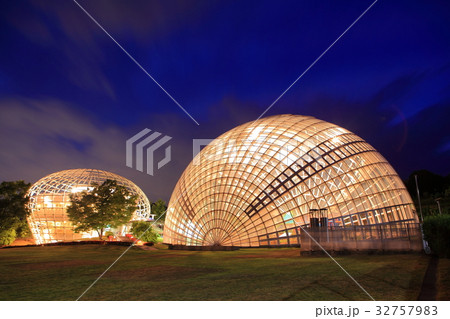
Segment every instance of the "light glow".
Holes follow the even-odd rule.
[[[146,220],[151,217],[150,203],[145,195],[140,188],[130,181],[120,176],[106,171],[90,169],[72,169],[51,174],[41,179],[32,185],[28,193],[30,200],[29,206],[31,211],[28,221],[32,233],[36,243],[41,244],[59,241],[70,241],[85,238],[93,238],[99,235],[95,232],[74,233],[73,229],[74,227],[67,217],[66,209],[70,204],[70,195],[76,193],[93,189],[90,185],[94,182],[100,184],[108,179],[117,180],[118,184],[124,186],[133,194],[138,195],[137,210],[133,215],[132,220]]]
[[[328,224],[337,226],[371,224],[402,221],[409,223],[418,222],[412,201],[403,183],[389,163],[370,145],[358,136],[333,124],[310,117],[289,115],[279,115],[244,124],[223,134],[217,138],[222,143],[212,143],[201,150],[202,158],[209,159],[198,165],[189,164],[176,186],[169,202],[164,231],[164,243],[178,245],[215,245],[252,247],[265,246],[298,245],[299,225],[307,225],[310,220],[310,209],[327,209]],[[228,141],[236,141],[230,155],[219,148],[226,147]],[[212,154],[224,154],[234,161],[228,162]],[[283,218],[288,211],[290,219]]]

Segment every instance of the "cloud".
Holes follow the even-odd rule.
[[[209,119],[200,127],[187,120],[182,112],[159,114],[154,113],[149,116],[143,116],[140,122],[132,127],[121,127],[99,118],[96,114],[84,111],[75,104],[55,99],[28,99],[16,97],[0,100],[0,147],[3,151],[0,160],[0,180],[24,179],[33,182],[50,173],[71,168],[96,168],[111,171],[130,179],[143,189],[152,200],[159,198],[168,199],[174,186],[183,171],[192,159],[192,138],[214,138],[238,125],[255,119],[258,112],[255,106],[232,97],[227,97],[212,107],[205,116]],[[125,166],[125,141],[145,127],[172,137],[170,143],[172,147],[172,161],[154,174],[154,177]],[[154,156],[164,156],[163,150]]]
[[[0,148],[2,152],[0,159],[0,180],[14,180],[23,179],[30,182],[34,182],[50,173],[71,168],[95,168],[114,172],[131,180],[141,187],[151,201],[162,198],[167,200],[182,168],[177,170],[172,168],[165,171],[166,175],[160,174],[152,177],[125,166],[125,142],[130,136],[118,127],[95,120],[91,113],[77,111],[76,105],[57,100],[41,100],[19,99],[12,99],[0,100]]]
[[[0,180],[12,180],[23,179],[33,182],[50,173],[71,168],[96,168],[114,172],[131,180],[141,187],[151,200],[162,198],[167,201],[175,185],[183,171],[192,159],[192,138],[214,138],[239,125],[256,119],[262,110],[257,105],[232,96],[226,96],[202,114],[201,125],[197,126],[186,118],[183,112],[141,114],[141,121],[135,125],[126,127],[110,123],[97,114],[86,111],[76,104],[56,99],[27,99],[18,97],[0,100],[0,146],[2,153],[0,160]],[[321,95],[301,106],[293,105],[273,109],[270,113],[287,113],[309,115],[334,123],[352,131],[366,140],[382,153],[400,173],[404,177],[414,170],[440,168],[437,173],[446,174],[448,155],[448,102],[428,106],[414,116],[405,120],[402,125],[389,125],[390,120],[397,116],[399,111],[395,106],[379,108],[383,101],[395,102],[392,96],[402,97],[395,92],[383,95],[383,99],[379,98],[381,91],[390,92],[383,87],[369,98],[361,100],[351,100],[347,98]],[[125,141],[146,127],[172,137],[172,161],[151,176],[125,166]],[[155,155],[163,157],[163,149]]]
[[[104,166],[112,167],[116,162],[120,143],[124,138],[123,133],[116,128],[107,126],[92,122],[89,115],[77,112],[63,102],[56,100],[49,100],[9,99],[0,101],[0,133],[2,137],[0,141],[0,147],[4,152],[1,158],[2,177],[17,178],[18,175],[31,176],[38,178],[42,171],[49,171],[73,167],[97,165],[102,162]]]
[[[421,99],[418,93],[424,91],[424,87],[434,85],[433,92],[442,90],[442,82],[439,87],[435,82],[431,72],[403,74],[387,83],[366,98],[358,98],[321,93],[298,105],[276,105],[269,114],[273,114],[277,111],[283,113],[294,112],[315,117],[341,126],[353,132],[364,139],[378,150],[388,160],[401,176],[406,178],[413,170],[428,169],[440,174],[448,174],[449,153],[447,149],[449,132],[448,119],[450,115],[449,98],[446,94],[437,94],[434,99]]]
[[[120,39],[124,36],[133,38],[140,42],[152,40],[156,38],[163,37],[178,29],[194,25],[212,7],[211,3],[205,2],[193,2],[181,0],[171,1],[158,1],[136,0],[132,2],[117,0],[108,0],[88,1],[78,0],[79,4],[97,20],[106,30]],[[32,1],[32,5],[37,9],[56,19],[64,32],[70,37],[80,42],[91,43],[96,35],[106,36],[73,1],[66,1],[52,0],[50,1]]]
[[[118,66],[110,65],[111,57],[123,54],[123,59],[120,63],[128,59],[112,41],[73,1],[52,0],[48,1],[38,1],[30,0],[26,8],[14,6],[8,6],[0,15],[10,27],[35,45],[45,49],[46,57],[52,64],[56,65],[72,84],[87,91],[102,93],[112,99],[116,99],[115,88],[108,71]],[[78,1],[108,32],[130,51],[130,47],[145,47],[155,40],[183,27],[196,25],[200,17],[209,6],[205,3],[194,3],[183,1],[167,2],[143,1],[135,1],[131,4],[125,1],[109,1]],[[131,61],[126,61],[130,63],[127,67],[135,68]],[[144,60],[137,55],[138,60]]]

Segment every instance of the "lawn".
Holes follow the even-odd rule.
[[[133,247],[83,296],[82,300],[370,300],[367,295],[328,257],[300,257],[298,249],[291,248],[279,249],[243,249],[236,251],[207,252],[158,250],[148,251]],[[36,247],[0,249],[0,300],[74,300],[127,248],[118,246],[84,245],[77,246]],[[417,300],[429,257],[418,254],[401,255],[357,255],[337,257],[337,261],[377,300]]]
[[[437,289],[438,291],[437,296],[437,300],[441,300],[445,301],[446,300],[450,300],[450,259],[441,258],[440,260],[439,258],[437,277]]]

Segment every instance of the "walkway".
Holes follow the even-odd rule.
[[[437,273],[439,258],[435,256],[432,256],[429,262],[423,281],[420,293],[417,300],[420,301],[435,301],[437,297],[437,289],[436,287]]]

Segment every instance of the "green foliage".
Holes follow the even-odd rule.
[[[20,223],[16,229],[16,233],[18,238],[24,238],[31,237],[32,235],[31,231],[28,224],[27,220],[25,219]]]
[[[167,209],[167,207],[166,202],[160,199],[153,203],[151,203],[151,213],[155,215],[155,220],[162,221],[164,221],[165,217],[165,213]]]
[[[424,218],[423,226],[423,230],[425,238],[428,242],[433,252],[437,254],[442,257],[450,258],[450,215],[439,215],[435,216],[428,216]]]
[[[114,233],[111,231],[107,231],[105,234],[106,237],[113,236],[114,236]]]
[[[31,234],[29,230],[26,218],[30,212],[28,208],[29,199],[26,195],[29,188],[30,184],[23,181],[15,181],[11,182],[2,182],[0,185],[0,244],[5,245],[9,245],[15,240],[16,236],[23,237],[29,236]]]
[[[75,226],[75,232],[81,232],[93,230],[97,231],[100,239],[102,239],[104,230],[107,226],[115,228],[128,222],[131,218],[133,213],[137,208],[136,204],[137,200],[137,195],[132,195],[124,186],[118,185],[116,180],[107,180],[102,184],[92,184],[93,190],[76,193],[71,195],[71,205],[67,208],[68,217]]]
[[[14,241],[16,238],[16,232],[14,228],[12,228],[8,229],[0,230],[0,245],[11,245]]]
[[[419,213],[419,207],[416,188],[415,175],[417,175],[420,193],[423,217],[440,214],[436,200],[439,199],[442,214],[450,214],[450,175],[445,176],[441,176],[425,170],[420,170],[412,173],[404,183],[413,199],[417,210]]]
[[[135,221],[132,223],[132,227],[131,232],[133,236],[145,242],[149,242],[156,243],[158,240],[158,235],[152,227],[150,223],[142,221]]]
[[[433,194],[440,195],[445,194],[445,189],[449,186],[450,180],[449,176],[446,177],[438,175],[426,170],[420,170],[412,173],[405,182],[405,185],[412,196],[416,198],[416,190],[415,175],[417,175],[418,182],[421,195],[426,197]]]

